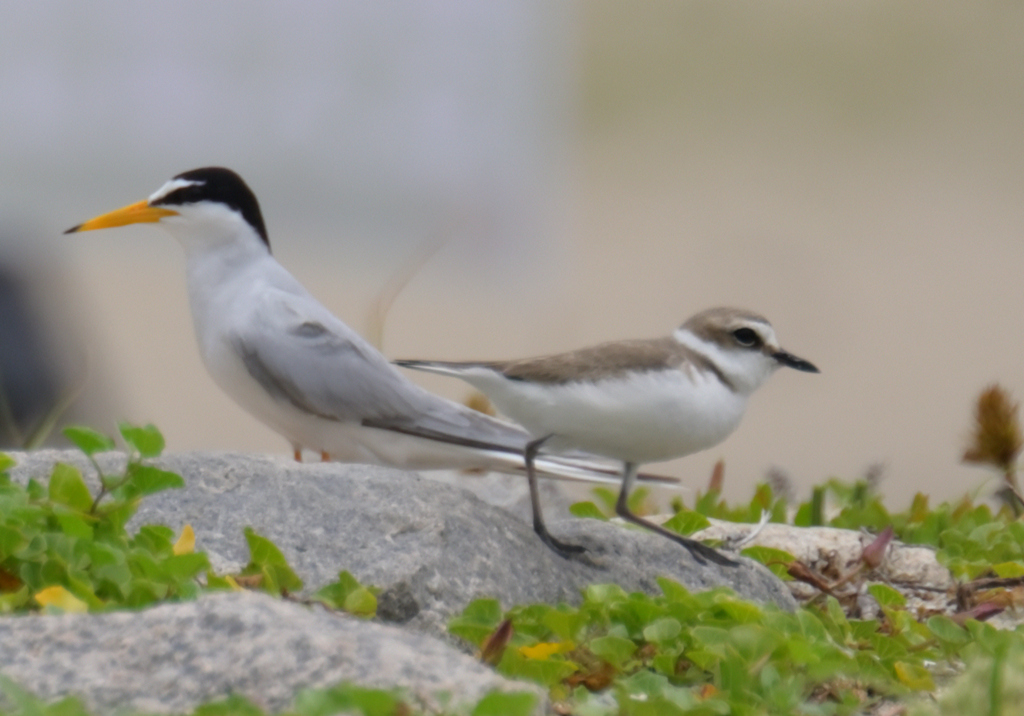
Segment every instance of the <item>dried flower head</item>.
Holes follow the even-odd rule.
[[[876,462],[869,465],[865,471],[864,475],[864,479],[868,487],[871,492],[876,492],[884,478],[886,467],[885,463],[881,462]]]
[[[500,662],[506,648],[514,633],[511,619],[505,619],[498,626],[485,640],[481,647],[479,657],[482,662],[495,666]]]
[[[766,472],[765,480],[772,489],[773,495],[787,502],[793,502],[796,496],[792,480],[788,474],[780,467],[772,466]]]
[[[862,562],[870,569],[876,569],[883,563],[887,549],[893,538],[894,534],[894,530],[892,525],[888,525],[871,543],[864,547],[862,555]]]
[[[994,384],[984,390],[978,398],[975,409],[975,422],[969,445],[963,456],[964,462],[993,465],[1007,474],[1011,473],[1024,443],[1018,417],[1019,404],[1013,402],[1008,392],[998,385]]]
[[[724,459],[719,459],[714,465],[711,476],[709,480],[708,491],[713,492],[721,493],[724,487],[725,471]]]

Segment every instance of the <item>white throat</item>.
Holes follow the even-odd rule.
[[[674,331],[673,336],[679,343],[702,356],[713,364],[726,377],[737,392],[743,395],[748,396],[758,389],[775,371],[779,366],[777,361],[760,351],[722,345],[699,337],[683,326]]]
[[[229,245],[254,252],[264,254],[268,252],[266,245],[258,234],[242,217],[239,213],[223,204],[215,202],[199,202],[199,203],[173,207],[179,214],[162,218],[159,225],[170,233],[183,247],[189,257],[196,253],[202,254],[214,250],[220,250]]]

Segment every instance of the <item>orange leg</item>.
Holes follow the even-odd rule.
[[[296,462],[303,462],[301,448],[297,446],[293,448],[293,457]]]
[[[321,451],[321,459],[323,462],[327,462],[331,460],[330,455],[325,451]]]

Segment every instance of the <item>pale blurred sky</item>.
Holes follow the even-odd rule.
[[[570,13],[535,3],[416,2],[400,3],[140,2],[112,1],[84,4],[63,0],[4,4],[0,9],[0,157],[1,211],[57,229],[67,222],[52,207],[88,212],[149,191],[165,177],[200,165],[221,164],[235,168],[256,187],[272,230],[278,225],[309,240],[335,242],[341,233],[355,251],[378,251],[382,225],[388,242],[408,246],[455,215],[479,211],[498,245],[536,234],[552,157],[565,144]]]
[[[899,507],[919,488],[945,499],[982,484],[984,472],[959,465],[974,395],[993,380],[1024,396],[1021,266],[1024,261],[1024,5],[1001,2],[709,2],[304,3],[300,6],[241,2],[0,3],[0,218],[23,228],[68,271],[64,287],[117,415],[157,423],[174,449],[238,449],[285,452],[288,447],[219,394],[200,366],[186,309],[179,247],[150,226],[58,239],[66,226],[148,195],[172,174],[197,166],[220,163],[238,170],[258,193],[278,258],[343,319],[362,331],[377,291],[420,241],[441,234],[450,240],[410,284],[387,319],[384,349],[392,358],[513,358],[615,339],[665,334],[691,314],[713,304],[739,304],[766,313],[786,347],[823,368],[820,377],[781,372],[756,398],[737,433],[716,449],[661,467],[702,486],[715,459],[726,458],[728,494],[743,497],[771,465],[788,471],[802,489],[833,475],[855,477],[876,461],[886,464],[885,491]],[[461,383],[416,376],[427,387],[458,399],[466,394]]]

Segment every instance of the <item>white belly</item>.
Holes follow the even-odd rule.
[[[603,380],[596,383],[534,384],[521,381],[478,379],[471,381],[489,396],[501,411],[521,424],[535,436],[554,435],[549,445],[555,448],[577,448],[620,460],[640,463],[667,460],[710,448],[725,439],[737,426],[745,409],[746,398],[723,385],[715,376],[697,375],[695,380],[678,371],[651,371],[628,378]]]
[[[469,451],[462,453],[448,445],[389,431],[364,427],[358,422],[333,420],[309,413],[284,400],[273,397],[250,375],[236,353],[225,342],[211,341],[202,351],[208,371],[218,386],[246,411],[292,443],[313,451],[328,453],[333,460],[414,469],[427,469],[461,467],[479,467],[481,460]]]

